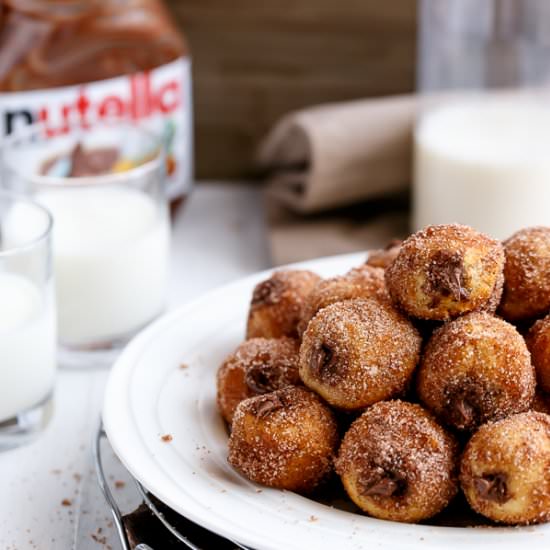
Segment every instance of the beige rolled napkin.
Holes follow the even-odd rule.
[[[269,240],[272,259],[274,266],[327,256],[383,248],[392,240],[405,238],[408,233],[409,220],[407,211],[402,209],[386,210],[378,215],[359,220],[353,216],[346,216],[345,212],[311,218],[300,217],[285,209],[279,208],[271,202],[268,206]]]
[[[410,181],[412,158],[412,132],[416,108],[416,97],[408,95],[332,104],[310,108],[287,115],[279,122],[260,146],[258,158],[260,167],[268,173],[268,197],[287,206],[294,211],[305,213],[315,212],[351,204],[359,201],[405,189]]]
[[[412,135],[417,101],[415,96],[394,96],[389,98],[372,99],[314,107],[287,115],[278,123],[260,146],[259,165],[268,174],[266,193],[272,259],[275,265],[322,256],[384,246],[389,239],[403,237],[408,231],[408,212],[402,201],[379,201],[380,197],[405,193],[411,178],[412,152]]]

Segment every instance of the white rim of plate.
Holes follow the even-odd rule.
[[[158,472],[145,470],[134,450],[127,447],[125,437],[128,428],[133,427],[129,403],[129,394],[124,392],[125,385],[140,357],[151,344],[177,322],[186,317],[186,313],[198,308],[204,303],[215,300],[237,289],[248,287],[252,289],[255,283],[270,276],[273,271],[280,269],[309,269],[316,271],[331,265],[348,264],[348,268],[360,264],[366,257],[365,253],[355,253],[329,257],[277,267],[247,276],[212,290],[166,314],[140,333],[130,342],[112,368],[106,388],[103,411],[103,422],[112,448],[129,472],[146,488],[166,504],[190,520],[220,535],[240,542],[252,548],[275,550],[281,550],[280,542],[266,540],[266,535],[247,531],[246,520],[231,521],[227,513],[222,514],[191,498],[187,498],[187,502],[172,499],[166,495],[155,492]],[[376,543],[379,548],[441,548],[442,544],[460,545],[467,544],[469,549],[497,547],[501,550],[516,548],[518,544],[530,543],[531,548],[549,548],[550,524],[517,528],[503,527],[475,528],[445,527],[417,524],[407,524],[385,521],[336,509],[295,494],[263,488],[266,493],[274,491],[296,499],[305,499],[319,510],[328,511],[334,518],[341,517],[364,524],[373,537],[360,540],[368,546]],[[142,452],[152,454],[142,441]],[[120,416],[120,408],[125,404],[125,417]],[[208,492],[214,489],[205,483],[204,489]],[[304,549],[303,540],[295,548]],[[395,536],[395,540],[385,539],[389,535]],[[256,485],[250,484],[251,490],[256,491]],[[354,544],[353,548],[364,548]],[[164,478],[163,484],[170,479]]]

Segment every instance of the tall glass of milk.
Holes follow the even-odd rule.
[[[0,196],[0,450],[17,446],[36,436],[46,425],[51,415],[51,406],[56,370],[56,328],[54,291],[51,256],[51,238],[52,220],[50,215],[44,208],[33,202],[2,192]]]
[[[457,222],[472,226],[499,239],[505,239],[521,227],[550,224],[550,3],[545,0],[422,0],[420,4],[420,31],[418,83],[422,98],[422,107],[415,130],[414,145],[413,230],[429,224]]]
[[[138,331],[159,315],[165,307],[168,271],[170,231],[165,190],[165,166],[160,138],[130,124],[60,125],[39,124],[22,130],[7,140],[3,154],[3,185],[27,193],[52,213],[54,219],[53,254],[56,283],[60,361],[63,366],[95,366],[109,364],[123,345]]]

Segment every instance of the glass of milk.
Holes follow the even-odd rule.
[[[419,13],[420,29],[418,85],[422,98],[422,107],[415,130],[413,213],[413,229],[417,230],[429,224],[457,222],[470,225],[496,238],[505,239],[523,226],[550,225],[550,82],[550,2],[543,0],[421,0]]]
[[[0,195],[0,450],[17,446],[33,438],[44,429],[51,415],[56,366],[56,328],[54,290],[52,271],[51,250],[52,219],[47,210],[32,201],[3,192]]]
[[[60,365],[73,367],[104,366],[110,364],[125,343],[137,332],[163,312],[165,305],[169,260],[170,229],[165,190],[165,166],[160,139],[141,128],[128,124],[97,124],[53,127],[49,125],[36,125],[22,129],[6,141],[3,152],[3,184],[9,188],[29,194],[52,213],[54,219],[53,252],[57,300]]]

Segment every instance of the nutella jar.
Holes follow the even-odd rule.
[[[192,113],[190,59],[185,41],[171,20],[161,0],[2,0],[0,18],[0,137],[8,136],[35,122],[42,123],[48,136],[58,136],[68,132],[75,123],[86,129],[96,121],[119,119],[141,124],[161,136],[166,148],[168,181],[167,190],[170,199],[180,198],[188,193],[192,179]]]

